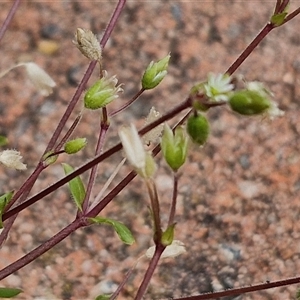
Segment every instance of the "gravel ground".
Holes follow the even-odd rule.
[[[185,243],[187,253],[174,259],[168,259],[160,263],[145,299],[165,299],[242,286],[296,276],[300,266],[300,224],[298,218],[300,209],[299,142],[299,71],[300,17],[271,33],[238,71],[248,80],[261,80],[271,89],[280,107],[286,115],[271,122],[261,118],[247,118],[236,115],[224,107],[212,109],[208,114],[211,125],[212,133],[205,148],[194,148],[181,172],[178,200],[176,238]],[[193,84],[203,80],[209,72],[224,72],[264,25],[272,12],[275,1],[129,1],[103,54],[103,65],[110,75],[115,74],[124,85],[124,95],[110,107],[114,110],[138,91],[141,74],[149,62],[163,57],[170,52],[172,56],[168,75],[156,90],[148,92],[134,105],[113,119],[105,149],[116,143],[117,130],[121,125],[134,121],[139,127],[153,104],[162,114],[185,98]],[[1,43],[0,71],[20,61],[34,61],[44,68],[58,84],[52,95],[43,99],[35,90],[21,69],[14,70],[1,79],[0,119],[1,133],[9,137],[9,147],[20,150],[29,169],[23,173],[0,168],[1,193],[17,188],[34,168],[88,64],[87,59],[71,44],[76,27],[89,28],[101,36],[117,1],[23,1]],[[1,286],[21,287],[25,291],[15,299],[93,299],[100,293],[113,291],[128,270],[152,243],[147,194],[141,180],[136,178],[102,214],[126,223],[133,232],[137,241],[133,246],[124,246],[109,227],[97,226],[78,231],[34,262],[2,281]],[[1,249],[0,266],[4,267],[30,251],[72,221],[76,213],[75,207],[65,187],[47,197],[19,215],[7,242]],[[97,114],[85,113],[74,135],[87,137],[90,144],[81,154],[72,159],[63,155],[58,162],[68,161],[77,167],[92,157],[97,134]],[[156,179],[162,206],[163,222],[167,218],[172,182],[170,171],[158,157],[159,168]],[[244,295],[234,299],[295,299],[297,285]],[[133,299],[148,262],[141,260],[119,299]],[[62,167],[57,163],[45,171],[34,186],[32,194],[63,177]],[[119,154],[101,165],[95,188],[96,195],[121,158]],[[12,2],[1,2],[0,21],[4,20]],[[129,171],[125,166],[116,179],[116,183]],[[81,103],[76,109],[76,114],[83,108]]]

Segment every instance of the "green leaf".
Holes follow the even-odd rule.
[[[11,298],[17,296],[19,293],[24,292],[20,289],[14,288],[0,288],[0,298]]]
[[[271,23],[276,26],[278,26],[282,25],[288,13],[287,12],[283,12],[281,13],[272,15],[271,19]]]
[[[4,146],[8,144],[8,140],[7,137],[6,137],[2,135],[0,135],[0,146]]]
[[[111,294],[105,294],[103,295],[99,295],[94,299],[97,300],[109,300],[111,296]]]
[[[69,184],[69,188],[74,200],[77,207],[82,211],[82,204],[84,200],[86,194],[84,185],[80,177],[78,176],[73,179],[69,181],[68,186]],[[75,170],[71,166],[65,163],[62,163],[63,166],[65,174],[67,175],[73,172]]]
[[[5,208],[11,199],[14,193],[14,191],[11,191],[4,194],[5,195],[0,196],[0,229],[4,228],[3,227],[2,216]]]
[[[133,236],[130,230],[122,223],[111,219],[99,217],[94,217],[96,218],[90,218],[88,219],[94,223],[100,224],[103,223],[111,225],[114,229],[123,243],[130,245],[132,245],[135,241]]]
[[[52,150],[50,151],[49,151],[43,155],[43,164],[46,166],[48,166],[55,163],[58,157],[58,155],[53,155],[54,152]]]

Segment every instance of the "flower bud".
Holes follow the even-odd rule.
[[[193,115],[188,118],[187,125],[187,131],[189,135],[193,142],[202,146],[206,142],[210,132],[209,123],[206,118],[202,115]]]
[[[170,167],[176,172],[184,163],[186,159],[187,153],[188,138],[185,132],[182,127],[176,127],[174,134],[171,128],[166,124],[165,124],[162,138],[161,142],[161,146],[164,158]]]
[[[68,154],[74,154],[78,152],[86,146],[87,142],[86,138],[78,138],[68,141],[64,146],[64,151]]]
[[[142,85],[143,89],[147,90],[148,89],[152,89],[158,85],[163,79],[166,76],[167,72],[168,65],[170,57],[170,53],[164,58],[155,63],[152,61],[148,66],[142,77]]]
[[[87,29],[77,28],[75,35],[75,40],[73,40],[73,42],[83,55],[87,57],[88,59],[93,60],[101,61],[102,50],[99,42],[95,35],[94,36],[93,32]]]
[[[265,113],[271,106],[271,101],[262,93],[258,91],[254,90],[242,90],[235,93],[230,97],[229,102],[231,109],[236,112],[243,115],[256,115]]]
[[[111,102],[115,99],[119,97],[116,93],[123,92],[121,85],[116,86],[118,81],[115,75],[109,78],[107,78],[107,73],[108,72],[104,71],[104,76],[100,79],[93,85],[89,88],[84,97],[84,104],[87,109],[91,109],[93,110],[101,108],[105,106]]]

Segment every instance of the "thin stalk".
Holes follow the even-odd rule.
[[[116,110],[110,113],[109,114],[110,117],[112,117],[119,113],[120,112],[124,110],[137,100],[140,96],[140,95],[146,90],[142,88],[135,96],[122,106]]]
[[[268,22],[253,40],[240,55],[234,62],[227,70],[225,73],[232,75],[240,66],[249,56],[260,43],[271,31],[271,30],[275,28],[273,24],[269,23]]]
[[[151,210],[154,226],[153,224],[154,230],[153,238],[156,245],[160,243],[161,243],[162,231],[161,227],[160,212],[160,208],[158,198],[157,190],[155,184],[152,179],[147,179],[146,182],[145,180],[147,188],[151,203]]]
[[[95,156],[101,154],[103,147],[105,139],[106,134],[109,127],[109,123],[107,119],[107,111],[105,107],[101,110],[103,115],[102,120],[100,120],[100,126],[99,135],[95,152]],[[87,187],[86,195],[83,204],[83,212],[85,213],[88,208],[88,205],[92,190],[92,189],[94,185],[97,174],[98,164],[96,164],[91,170]]]
[[[137,300],[141,300],[146,292],[151,279],[153,275],[158,263],[161,256],[166,247],[160,244],[157,244],[155,250],[155,252],[150,262],[147,270],[145,274],[142,282],[134,299]]]
[[[281,3],[281,0],[277,0],[276,3],[274,11],[274,15],[278,14],[279,12],[280,7]]]
[[[177,198],[178,192],[178,174],[179,173],[175,172],[173,174],[173,193],[171,207],[169,216],[168,227],[174,224],[175,215],[176,211]]]
[[[59,151],[62,147],[67,141],[71,135],[74,131],[77,126],[78,125],[81,118],[81,113],[80,115],[76,117],[73,123],[70,128],[69,128],[67,132],[61,140],[57,145],[55,150],[53,151],[55,152]],[[57,152],[56,154],[58,154]]]
[[[13,263],[9,265],[0,271],[0,280],[1,280],[22,268],[27,265],[52,248],[67,237],[72,233],[79,228],[83,226],[85,226],[80,219],[76,219],[76,220],[67,226],[55,235],[41,245],[36,248]]]
[[[292,13],[288,14],[284,21],[282,25],[288,22],[298,15],[300,12],[300,7],[298,8],[294,11]]]
[[[194,296],[176,298],[173,300],[201,300],[214,299],[218,299],[222,297],[227,297],[244,294],[257,291],[264,290],[272,288],[280,287],[295,284],[299,284],[300,282],[300,276],[296,277],[290,278],[287,279],[270,282],[263,283],[261,284],[253,285],[246,287],[236,288],[224,291],[216,292]]]
[[[20,0],[15,0],[5,20],[0,29],[0,41],[1,41],[4,35],[8,28],[10,23],[16,12],[20,3]]]

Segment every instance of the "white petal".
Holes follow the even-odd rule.
[[[47,96],[52,93],[52,88],[56,86],[56,84],[50,76],[41,68],[36,64],[32,62],[29,62],[24,64],[26,68],[27,73],[30,79],[35,86],[43,96]]]

